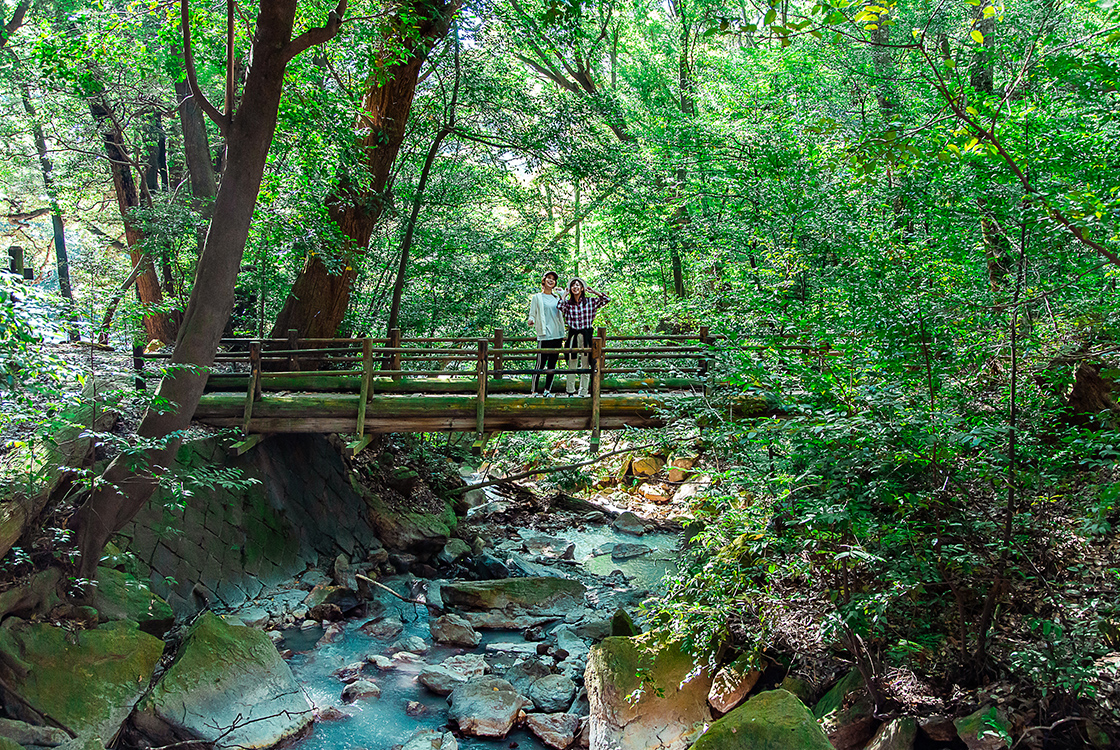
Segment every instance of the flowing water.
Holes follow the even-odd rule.
[[[386,750],[407,741],[418,729],[448,730],[448,699],[429,693],[416,678],[425,665],[441,663],[446,657],[467,652],[484,653],[486,644],[497,642],[527,643],[520,632],[484,630],[482,643],[473,650],[431,644],[427,608],[399,601],[382,592],[378,596],[387,617],[398,617],[404,624],[403,633],[387,641],[370,636],[360,629],[365,620],[361,617],[346,623],[343,632],[332,642],[319,644],[324,632],[321,627],[286,631],[282,646],[295,652],[288,664],[316,708],[338,707],[348,718],[316,722],[312,734],[295,745],[301,750]],[[589,603],[602,607],[601,616],[608,619],[613,613],[615,596],[635,593],[631,590],[656,590],[661,577],[675,568],[677,536],[665,533],[652,533],[639,537],[625,536],[607,526],[564,531],[561,538],[576,545],[572,561],[556,561],[517,554],[519,547],[537,532],[520,532],[522,538],[499,543],[500,553],[531,574],[578,578],[589,584]],[[391,655],[391,642],[416,635],[430,645],[430,650],[413,663],[382,671],[368,662],[360,675],[374,681],[382,691],[379,698],[364,698],[345,705],[340,698],[345,683],[331,673],[349,664],[363,661],[371,654]],[[505,739],[489,740],[463,736],[458,745],[469,750],[508,748],[545,750],[545,746],[526,731],[514,729]],[[418,716],[409,715],[405,708],[411,703],[423,706]],[[404,593],[404,579],[385,582]],[[511,663],[514,657],[495,657]]]

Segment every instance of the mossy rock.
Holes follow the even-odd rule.
[[[954,725],[961,740],[968,746],[969,750],[995,750],[1011,746],[1010,735],[1010,724],[1003,712],[993,707],[984,707],[969,715],[955,720]]]
[[[840,710],[848,694],[862,686],[862,677],[857,669],[853,669],[831,688],[817,703],[813,709],[813,715],[818,719],[824,719]]]
[[[526,577],[476,581],[461,581],[443,585],[440,590],[445,606],[475,611],[500,610],[508,612],[539,611],[550,609],[565,609],[582,604],[587,588],[579,581],[548,577]]]
[[[619,608],[612,617],[611,622],[611,636],[629,637],[642,634],[641,628],[636,625],[632,617],[623,608]]]
[[[450,539],[458,520],[451,502],[443,500],[437,512],[427,513],[401,510],[391,507],[378,495],[369,491],[352,480],[352,484],[365,500],[369,510],[369,520],[378,537],[387,549],[413,553],[425,558],[439,553],[446,545]]]
[[[189,739],[201,739],[220,748],[269,748],[304,731],[312,721],[311,706],[269,637],[262,631],[228,622],[210,612],[204,612],[193,624],[173,664],[137,708],[134,723],[148,738],[164,744]]]
[[[779,689],[760,693],[712,724],[693,746],[693,750],[832,750],[832,745],[818,724],[812,712],[792,693]]]
[[[75,632],[44,624],[13,628],[10,634],[19,658],[32,667],[26,678],[16,680],[14,687],[35,706],[83,736],[94,735],[106,741],[115,734],[148,684],[154,668],[163,653],[164,644],[161,640],[139,630],[135,622],[118,621],[93,629]]]
[[[3,736],[0,736],[0,750],[24,750],[24,748],[13,740]]]
[[[807,705],[811,705],[814,692],[812,685],[808,682],[804,680],[790,676],[786,676],[783,680],[779,687],[792,693]]]
[[[585,682],[590,708],[591,747],[618,747],[624,750],[643,750],[649,747],[683,748],[691,738],[695,727],[710,721],[711,715],[707,702],[712,680],[706,670],[699,670],[692,656],[681,650],[678,643],[659,643],[648,634],[635,637],[608,637],[591,649],[585,676]]]
[[[106,567],[97,567],[97,585],[93,599],[93,605],[102,621],[129,620],[137,622],[142,631],[161,637],[173,624],[174,614],[165,600],[151,592],[147,584],[139,581],[130,574]]]

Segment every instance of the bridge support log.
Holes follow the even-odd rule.
[[[474,395],[379,395],[369,396],[364,426],[364,434],[416,432],[476,431],[479,424],[478,403]],[[255,402],[247,428],[249,432],[276,433],[284,432],[349,433],[353,431],[359,408],[359,394],[310,394],[276,395],[266,394]],[[590,399],[544,399],[516,396],[490,396],[483,406],[482,422],[486,431],[587,430],[592,416]],[[600,396],[600,430],[626,427],[661,427],[665,421],[656,413],[662,402],[654,396],[642,394],[611,394]],[[244,427],[243,416],[247,401],[246,393],[205,393],[195,413],[196,421],[219,427]],[[767,417],[777,413],[765,398],[743,397],[734,411],[737,416]]]

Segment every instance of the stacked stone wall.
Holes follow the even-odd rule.
[[[369,523],[367,505],[351,485],[350,472],[337,451],[326,438],[316,435],[277,435],[262,442],[245,455],[237,458],[227,451],[229,440],[209,438],[184,444],[178,455],[178,475],[205,475],[208,471],[236,469],[240,480],[257,480],[246,486],[223,487],[221,482],[205,480],[197,487],[188,482],[182,485],[188,492],[160,490],[145,509],[120,534],[119,544],[151,568],[152,590],[164,597],[180,617],[191,615],[206,605],[234,607],[318,563],[344,553],[355,561],[381,545]]]

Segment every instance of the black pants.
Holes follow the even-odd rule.
[[[577,348],[590,348],[592,340],[592,328],[583,329],[569,329],[566,341],[566,348],[570,349]],[[574,353],[568,352],[567,359],[569,369],[590,369],[590,355],[586,353]],[[579,374],[579,392],[586,394],[588,390],[590,378],[589,374]],[[566,390],[568,394],[574,394],[576,390],[576,374],[567,374]]]
[[[538,340],[538,349],[555,349],[556,353],[538,353],[536,368],[538,372],[534,374],[532,384],[532,393],[541,393],[540,382],[541,370],[547,370],[544,391],[551,391],[555,375],[554,370],[558,361],[560,350],[564,339],[558,339]]]

